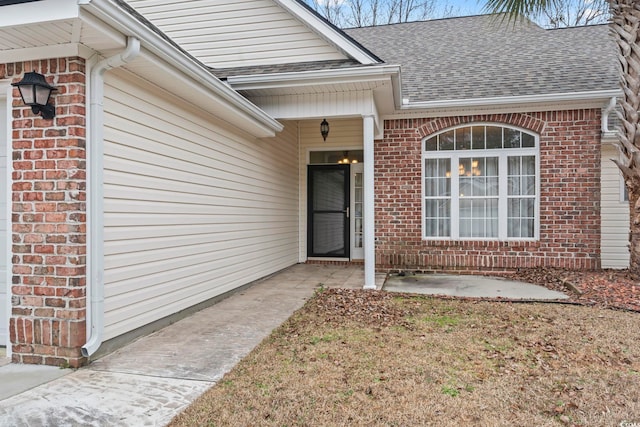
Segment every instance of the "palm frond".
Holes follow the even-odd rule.
[[[529,16],[538,14],[556,3],[556,0],[486,0],[485,3],[484,11],[491,13],[506,13],[513,17],[522,16]]]

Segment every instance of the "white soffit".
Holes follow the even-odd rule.
[[[0,28],[7,27],[12,27],[44,22],[59,21],[77,18],[79,13],[78,0],[42,0],[32,2],[15,4],[1,7],[0,12]]]

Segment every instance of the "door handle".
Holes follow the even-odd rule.
[[[345,213],[346,213],[346,217],[349,218],[350,216],[350,208],[348,207],[346,208],[344,208],[346,209],[342,211]]]

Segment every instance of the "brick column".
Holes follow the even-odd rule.
[[[9,328],[13,362],[78,367],[84,363],[80,350],[86,339],[86,230],[85,89],[86,76],[84,60],[79,58],[56,59],[0,65],[0,78],[12,78],[13,83],[19,81],[25,72],[34,70],[46,76],[47,80],[59,89],[53,95],[57,115],[52,121],[36,116],[22,104],[17,88],[13,90],[12,154],[13,158],[12,181],[12,267],[12,310]]]

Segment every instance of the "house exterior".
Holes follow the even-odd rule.
[[[605,26],[546,31],[526,21],[506,28],[490,15],[340,31],[296,0],[164,0],[0,0],[0,136],[0,190],[0,261],[0,342],[14,362],[79,366],[101,352],[168,322],[175,316],[200,307],[233,290],[299,262],[363,262],[366,288],[373,288],[375,271],[503,272],[522,267],[555,266],[576,269],[627,266],[628,211],[618,171],[609,159],[616,154],[608,118],[614,114],[610,101],[618,94],[612,45]],[[14,84],[28,71],[37,71],[58,89],[52,97],[57,116],[47,121],[24,106]],[[319,128],[326,120],[329,134]]]

